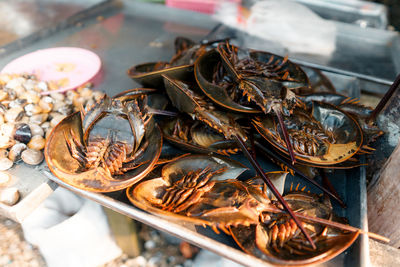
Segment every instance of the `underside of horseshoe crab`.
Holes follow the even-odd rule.
[[[363,142],[363,134],[356,120],[333,105],[321,102],[314,102],[312,113],[310,114],[302,110],[295,110],[293,115],[289,117],[285,117],[285,124],[287,125],[289,136],[293,145],[293,149],[296,157],[299,161],[319,165],[332,165],[346,161],[356,154]],[[279,125],[272,116],[265,116],[253,121],[253,123],[259,133],[271,144],[281,152],[288,154],[286,147],[286,143],[281,137]]]
[[[241,248],[248,253],[275,264],[295,266],[303,266],[309,264],[322,263],[336,256],[345,250],[355,241],[358,236],[358,232],[349,232],[332,228],[315,223],[308,222],[304,222],[305,227],[309,233],[316,245],[317,249],[313,250],[307,247],[307,241],[300,235],[296,225],[288,215],[280,213],[264,213],[263,221],[256,225],[245,226],[241,225],[237,226],[230,226],[229,229],[232,236]],[[287,201],[293,210],[300,214],[312,217],[321,218],[328,220],[343,220],[334,216],[331,207],[323,202],[320,197],[309,193],[296,191],[285,194],[284,197]]]
[[[179,114],[177,118],[164,122],[161,126],[164,138],[181,149],[197,153],[216,153],[224,155],[235,154],[239,150],[236,144],[233,140],[228,140],[222,135],[209,127],[198,121],[194,121],[190,118],[186,117],[187,115],[183,114]]]
[[[373,109],[360,104],[360,100],[356,98],[352,98],[348,97],[335,93],[321,92],[323,93],[316,93],[312,94],[302,97],[303,101],[309,106],[312,106],[312,101],[318,101],[328,103],[336,106],[348,114],[356,119],[362,129],[364,138],[363,143],[362,150],[359,152],[370,153],[374,150],[368,146],[372,143],[380,136],[383,134],[383,131],[378,127],[374,121],[368,122],[367,123],[367,119],[372,115]]]
[[[45,151],[46,161],[52,173],[65,182],[79,188],[91,191],[106,192],[119,190],[125,188],[141,179],[151,171],[157,161],[161,151],[162,142],[160,129],[155,125],[153,116],[147,112],[148,105],[160,109],[166,105],[166,99],[160,95],[153,94],[149,95],[142,93],[137,94],[127,91],[128,97],[123,95],[116,98],[105,97],[86,112],[82,111],[73,114],[67,117],[56,126],[47,140]]]
[[[317,249],[313,250],[301,234],[299,229],[291,218],[279,208],[279,203],[273,199],[271,194],[261,180],[256,178],[243,182],[236,179],[246,169],[238,163],[227,158],[203,156],[198,155],[185,157],[163,166],[161,176],[141,182],[127,189],[127,196],[133,205],[152,213],[180,223],[189,223],[211,227],[218,234],[220,230],[231,236],[243,250],[272,263],[291,265],[298,265],[316,263],[325,261],[340,253],[350,246],[357,237],[358,233],[347,233],[339,230],[335,230],[316,223],[303,223],[317,245]],[[285,194],[285,199],[291,205],[292,209],[302,215],[330,220],[335,219],[330,205],[324,202],[314,194],[298,191]],[[283,172],[269,172],[271,179],[282,184],[287,173]]]

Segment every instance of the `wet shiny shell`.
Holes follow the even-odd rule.
[[[334,143],[327,142],[323,151],[317,151],[317,154],[313,155],[308,155],[294,151],[297,161],[302,162],[311,163],[317,165],[331,165],[343,162],[355,155],[360,148],[363,142],[363,135],[359,125],[355,119],[339,109],[332,105],[320,102],[314,102],[312,117],[320,123],[326,132],[331,133],[335,141]],[[287,155],[288,153],[284,142],[278,142],[278,139],[283,139],[277,130],[277,123],[272,116],[265,116],[258,120],[254,120],[253,123],[259,133],[271,144],[280,151]],[[291,116],[286,119],[290,120]]]
[[[11,159],[5,158],[0,158],[0,171],[4,171],[10,169],[13,165],[13,161],[9,160]]]
[[[232,100],[225,89],[217,85],[212,82],[213,72],[213,68],[209,66],[214,66],[222,60],[219,54],[216,50],[211,50],[200,57],[195,63],[194,70],[195,76],[198,84],[201,89],[211,100],[225,108],[236,111],[240,112],[249,113],[262,113],[262,111],[256,108],[249,107],[239,104]]]
[[[83,171],[78,161],[71,156],[66,143],[64,133],[73,131],[83,144],[83,136],[81,116],[79,112],[76,112],[62,120],[52,131],[47,140],[45,150],[45,157],[48,165],[53,174],[66,183],[75,187],[90,191],[101,192],[109,192],[119,190],[127,187],[137,182],[148,174],[153,168],[161,152],[162,141],[160,129],[150,122],[149,129],[146,133],[141,146],[146,142],[149,144],[140,157],[136,159],[136,162],[144,162],[140,166],[121,175],[115,176],[111,176],[104,172],[103,168],[94,168]],[[165,100],[159,102],[155,99],[153,108],[162,109],[165,105]]]
[[[28,148],[21,153],[21,159],[26,163],[30,165],[37,165],[43,161],[44,157],[43,152],[39,150],[33,149]]]
[[[17,143],[10,149],[8,157],[11,161],[15,162],[21,157],[21,153],[27,148],[27,145],[23,143]]]
[[[240,104],[236,102],[230,97],[225,89],[217,84],[213,83],[214,68],[209,66],[215,66],[220,62],[224,61],[216,50],[211,50],[199,57],[199,58],[195,63],[194,73],[199,86],[208,97],[217,104],[223,107],[234,111],[246,113],[262,113],[262,111],[257,108]],[[309,84],[308,78],[304,71],[297,65],[288,60],[282,66],[282,70],[288,71],[290,79],[291,77],[295,81],[279,81],[280,85],[290,89],[295,89],[308,88]],[[249,57],[254,60],[265,63],[270,62],[283,62],[283,57],[266,52],[250,50],[249,53]],[[271,78],[270,81],[275,80]]]
[[[11,188],[7,188],[0,190],[0,202],[5,204],[11,206],[17,203],[20,197],[19,191],[18,189],[14,187],[9,187]]]
[[[181,149],[197,153],[210,153],[212,152],[224,155],[229,154],[235,154],[238,150],[236,143],[232,140],[226,140],[222,135],[217,133],[213,131],[207,126],[203,124],[199,123],[198,125],[193,127],[193,121],[186,127],[190,127],[190,130],[188,130],[188,140],[174,135],[173,133],[175,125],[179,119],[173,119],[162,124],[161,128],[163,132],[163,137],[167,140]]]
[[[240,247],[246,252],[250,254],[274,264],[289,266],[301,266],[325,262],[341,253],[351,246],[358,236],[358,232],[350,233],[328,228],[327,233],[324,233],[325,227],[318,224],[302,222],[305,227],[313,237],[317,249],[313,250],[309,248],[302,249],[297,245],[302,245],[300,241],[294,241],[292,245],[298,252],[294,253],[287,246],[279,247],[281,246],[274,247],[271,244],[272,229],[267,226],[276,219],[280,218],[280,222],[276,221],[280,226],[278,232],[284,232],[283,226],[287,217],[280,217],[273,214],[272,221],[267,221],[263,224],[246,226],[241,225],[228,227],[232,236]],[[321,202],[316,195],[303,192],[293,192],[284,196],[284,197],[293,210],[298,210],[309,216],[327,219],[331,218],[332,208]],[[305,239],[297,229],[297,235],[296,239]]]
[[[24,124],[16,125],[16,127],[14,137],[14,139],[20,142],[27,144],[31,139],[32,135],[31,130],[28,124],[22,123]]]
[[[202,217],[202,214],[189,217],[182,214],[177,214],[173,212],[161,209],[160,206],[162,199],[168,188],[172,186],[185,175],[192,171],[200,171],[206,168],[213,172],[224,167],[227,168],[224,172],[217,174],[212,177],[210,182],[215,181],[222,181],[228,179],[234,179],[247,169],[246,167],[239,163],[228,158],[217,156],[194,155],[196,156],[188,156],[166,165],[162,170],[162,177],[149,180],[142,182],[127,189],[127,195],[130,201],[136,206],[147,211],[177,222],[189,222],[202,225],[214,225],[218,223],[211,218]]]
[[[129,77],[130,77],[135,81],[145,86],[155,88],[162,88],[164,84],[163,81],[162,75],[185,75],[186,73],[190,73],[193,69],[193,65],[185,65],[173,67],[164,67],[169,63],[165,62],[154,62],[150,63],[146,63],[137,65],[130,68],[127,72]]]

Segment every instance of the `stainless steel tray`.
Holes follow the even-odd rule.
[[[216,26],[217,22],[205,15],[186,11],[173,9],[162,6],[130,1],[123,2],[124,6],[120,9],[118,1],[108,1],[92,10],[81,14],[70,23],[62,25],[55,30],[49,30],[39,36],[29,37],[6,47],[6,52],[0,55],[0,66],[21,55],[40,49],[58,46],[76,46],[92,50],[100,56],[103,62],[102,74],[99,78],[96,88],[113,95],[121,91],[138,86],[126,74],[126,70],[134,64],[159,60],[167,60],[173,55],[173,41],[176,36],[186,36],[195,40],[200,40]],[[100,194],[83,191],[67,185],[48,172],[44,164],[37,168],[31,168],[17,175],[26,178],[26,183],[34,184],[27,180],[31,177],[31,173],[39,176],[43,175],[60,185],[130,217],[176,236],[201,247],[207,249],[244,265],[255,266],[268,266],[270,265],[242,252],[236,248],[229,238],[221,236],[217,237],[209,232],[200,231],[191,225],[179,225],[137,209],[128,202],[123,191],[116,192],[111,194]],[[335,174],[334,184],[339,193],[348,205],[347,210],[337,209],[337,213],[348,218],[351,225],[367,230],[365,175],[364,167],[348,171],[340,171]],[[369,260],[368,249],[368,239],[362,235],[351,248],[323,266],[366,266]],[[41,185],[49,183],[41,177],[31,191],[40,190]],[[264,162],[265,169],[278,168]],[[212,34],[217,37],[218,30]],[[359,31],[358,27],[354,26],[354,30]],[[262,48],[268,51],[268,46]],[[4,212],[0,206],[0,212]]]
[[[153,215],[139,209],[130,204],[126,196],[125,190],[104,194],[88,192],[71,186],[62,181],[50,173],[50,171],[44,169],[43,172],[48,178],[60,185],[80,195],[93,200],[100,204],[148,225],[201,247],[246,266],[273,266],[250,255],[246,254],[240,250],[230,237],[223,234],[217,235],[210,229],[205,229],[194,225],[190,223],[184,223],[180,224],[166,220],[165,218]],[[335,211],[338,215],[348,218],[351,225],[366,230],[367,226],[366,201],[365,168],[357,168],[352,170],[336,172],[331,178],[333,184],[342,198],[348,205],[347,209],[343,209],[333,203]],[[360,236],[354,244],[347,250],[338,256],[331,260],[317,266],[367,266],[369,261],[368,240],[367,236]],[[306,185],[308,190],[313,192],[320,193],[320,191],[298,177],[289,175],[286,182],[285,186],[289,188],[292,183],[295,187],[299,182],[302,186]],[[264,170],[267,171],[279,170],[280,168],[265,160],[259,155],[258,159]],[[162,156],[174,154],[178,151],[167,144],[163,148]],[[249,167],[249,164],[243,156],[238,155],[233,157]],[[251,177],[255,174],[248,170],[247,177]]]

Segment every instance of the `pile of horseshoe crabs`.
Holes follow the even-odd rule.
[[[378,237],[348,225],[345,219],[334,214],[331,201],[346,206],[325,175],[337,169],[347,169],[361,166],[359,154],[373,154],[372,143],[383,133],[374,122],[375,112],[371,108],[361,105],[358,100],[337,93],[331,82],[318,70],[301,67],[288,59],[271,53],[240,48],[225,40],[195,42],[179,36],[175,42],[175,54],[169,62],[155,62],[136,65],[128,70],[128,75],[144,87],[123,91],[114,97],[106,96],[92,106],[68,116],[56,126],[47,140],[45,151],[46,161],[53,174],[66,183],[81,189],[97,192],[109,192],[125,189],[132,204],[146,211],[178,223],[185,222],[212,228],[217,234],[222,232],[232,237],[243,251],[271,263],[281,265],[302,265],[324,262],[343,252],[362,234]],[[295,174],[308,182],[308,188],[300,184],[289,189],[285,185],[286,176]],[[176,153],[167,157],[162,154],[163,142],[175,148]],[[270,162],[274,170],[264,170],[259,163],[260,159]],[[321,185],[317,181],[316,176],[321,176],[325,184]],[[252,169],[255,177],[248,176]]]

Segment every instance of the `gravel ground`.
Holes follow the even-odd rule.
[[[130,257],[125,254],[114,260],[100,267],[165,267],[169,266],[184,267],[193,267],[193,260],[183,257],[182,253],[188,253],[187,256],[194,255],[199,250],[187,243],[179,244],[176,239],[171,241],[157,231],[143,224],[139,235],[144,242],[144,246],[143,253],[137,257]],[[37,248],[33,247],[24,240],[23,233],[20,225],[13,221],[0,216],[0,266],[15,267],[23,267],[27,266],[31,267],[42,266],[46,266],[45,262]],[[370,240],[370,246],[371,266],[398,266],[398,262],[400,258],[400,250],[374,241]]]
[[[157,231],[145,225],[141,225],[140,236],[144,243],[143,247],[143,251],[141,255],[137,257],[130,257],[125,254],[114,260],[102,266],[103,267],[165,267],[169,266],[184,267],[188,267],[192,266],[193,261],[184,257],[182,251],[188,257],[193,255],[199,250],[187,243],[180,243],[175,240],[172,242],[167,241],[166,236],[162,235]],[[47,266],[38,249],[30,245],[24,238],[21,226],[17,223],[4,217],[0,216],[0,266],[17,267],[30,266],[28,267]]]
[[[38,250],[25,241],[23,235],[22,230],[20,224],[16,223],[13,221],[0,216],[0,266],[14,267],[27,266],[33,267],[38,266],[45,266],[45,263]]]

